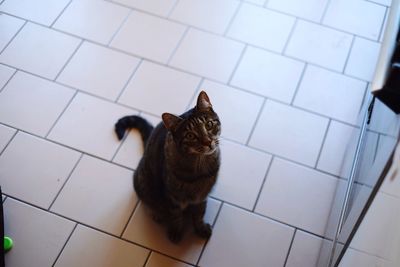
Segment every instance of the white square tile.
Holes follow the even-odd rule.
[[[295,18],[290,16],[285,15],[249,4],[244,3],[240,8],[227,34],[228,36],[251,44],[278,52],[282,52],[283,49],[288,38],[295,21]],[[279,24],[279,28],[275,26]]]
[[[133,188],[132,182],[133,172],[92,157],[84,156],[77,166],[53,205],[51,209],[52,211],[75,220],[102,230],[115,235],[120,236],[132,213],[138,200]]]
[[[170,17],[173,19],[181,22],[187,24],[219,34],[223,34],[227,28],[239,5],[240,1],[232,0],[180,0],[174,9]]]
[[[74,95],[76,91],[32,75],[21,72],[18,72],[0,93],[0,120],[1,122],[12,126],[44,137],[49,131]]]
[[[12,139],[15,134],[16,130],[12,128],[5,126],[1,124],[0,125],[0,154],[7,145],[11,139]]]
[[[113,0],[113,2],[116,2],[133,8],[162,16],[167,16],[171,10],[174,6],[177,0],[144,0],[146,1],[140,0]]]
[[[24,21],[20,19],[10,16],[7,15],[3,13],[0,13],[0,52],[3,50],[10,41],[23,25]]]
[[[214,267],[270,266],[283,266],[290,244],[294,231],[293,229],[289,227],[259,216],[228,205],[224,204],[220,213],[214,229],[214,233],[209,242],[200,260],[200,266]]]
[[[214,35],[193,29],[190,29],[174,55],[170,64],[175,67],[179,68],[216,80],[226,83],[229,79],[235,67],[244,48],[244,44]]]
[[[333,72],[317,67],[311,65],[307,67],[301,83],[294,101],[294,105],[302,108],[322,114],[326,116],[340,120],[352,124],[356,124],[359,110],[360,110],[366,88],[366,83],[349,77],[344,75]]]
[[[76,38],[67,35],[32,23],[28,23],[24,27],[2,53],[0,56],[0,62],[7,64],[12,66],[53,80],[78,46],[80,41]]]
[[[10,79],[12,77],[16,70],[7,66],[3,65],[0,64],[0,92],[4,86]]]
[[[74,223],[70,221],[17,201],[7,198],[4,204],[4,230],[6,235],[11,237],[14,242],[14,247],[5,256],[5,260],[6,266],[12,267],[23,266],[37,267],[52,266],[63,247],[74,227]]]
[[[329,0],[304,0],[300,1],[296,0],[268,0],[267,7],[272,9],[281,11],[298,17],[317,22],[319,22],[321,19],[327,4]]]
[[[289,103],[291,102],[302,73],[304,67],[304,63],[279,55],[256,48],[248,47],[232,79],[231,84],[265,96]]]
[[[177,261],[165,256],[155,252],[152,252],[152,253],[146,265],[146,267],[191,267],[191,265],[186,264],[182,262]]]
[[[55,28],[81,37],[104,44],[108,44],[123,22],[130,12],[131,11],[127,8],[105,1],[93,0],[82,0],[78,1],[73,1],[63,13],[54,25]]]
[[[154,250],[175,258],[192,264],[196,264],[206,240],[197,237],[189,228],[188,231],[179,244],[174,244],[167,238],[166,229],[161,225],[156,223],[152,220],[151,216],[143,205],[139,204],[135,211],[133,216],[123,236],[126,239]],[[220,204],[217,200],[209,199],[205,217],[205,221],[212,224],[217,214]]]
[[[117,149],[120,144],[114,131],[114,124],[123,116],[135,114],[136,112],[130,109],[84,94],[78,93],[60,119],[50,133],[48,137],[50,139],[75,148],[108,160],[112,158]]]
[[[266,151],[310,166],[314,166],[316,162],[328,123],[327,119],[318,116],[289,106],[271,101],[267,101],[250,141],[250,146],[262,149]]]
[[[57,267],[81,267],[85,266],[108,267],[112,266],[125,267],[143,267],[149,253],[148,250],[138,246],[116,238],[83,226],[78,225],[59,258],[54,266]]]
[[[299,230],[297,230],[292,244],[291,251],[290,251],[286,265],[286,267],[310,267],[317,266],[319,256],[322,243],[322,239],[318,237],[304,232]]]
[[[345,253],[340,263],[339,262],[339,267],[352,267],[356,266],[371,267],[391,266],[391,264],[383,259],[351,248],[349,248]]]
[[[323,21],[324,24],[358,35],[363,36],[370,39],[377,40],[379,36],[386,10],[387,9],[383,6],[363,0],[334,0],[336,1],[331,1]]]
[[[242,143],[246,143],[248,139],[255,122],[256,118],[259,113],[263,103],[263,98],[222,84],[206,80],[201,86],[202,90],[206,91],[213,106],[214,111],[218,114],[222,125],[222,136]],[[194,99],[191,106],[195,106],[195,100]]]
[[[331,209],[332,201],[335,196],[336,187],[338,182],[338,179],[306,167],[275,158],[269,171],[262,191],[256,207],[256,212],[263,214],[270,217],[316,234],[322,235],[325,233],[325,229]],[[310,188],[318,188],[318,190],[310,190]]]
[[[48,208],[54,199],[72,170],[81,155],[77,152],[33,136],[19,132],[13,139],[5,150],[0,158],[0,179],[3,191],[6,194],[18,198],[46,209]]]
[[[345,74],[346,74],[368,81],[372,81],[374,74],[380,50],[380,44],[376,42],[370,41],[362,38],[356,37],[345,69]]]
[[[32,21],[48,26],[50,26],[63,10],[67,5],[71,1],[67,0],[56,0],[58,1],[50,0],[38,0],[34,1],[26,0],[5,0],[0,7],[0,12],[4,12]]]
[[[350,158],[354,157],[357,142],[356,138],[360,132],[357,128],[334,121],[333,120],[330,124],[324,144],[322,148],[319,160],[317,166],[317,168],[324,171],[344,178],[348,178],[350,174],[352,162]]]
[[[137,130],[131,130],[126,136],[123,141],[123,143],[120,147],[118,151],[113,159],[113,163],[114,162],[132,169],[136,169],[137,166],[144,152],[143,147],[143,142],[141,136]],[[157,117],[141,113],[140,116],[148,120],[150,124],[151,124],[155,127],[161,120],[161,116]]]
[[[286,50],[286,54],[293,57],[331,69],[341,72],[343,70],[350,48],[352,40],[352,35],[327,28],[323,26],[300,20],[297,23]]]
[[[247,147],[223,140],[220,145],[221,147],[221,166],[216,185],[211,193],[211,195],[228,202],[247,209],[252,210],[255,204],[263,182],[266,172],[271,161],[271,156],[265,153],[250,149]],[[246,163],[243,165],[243,159],[246,159]]]
[[[79,49],[62,72],[58,78],[57,81],[96,95],[112,100],[116,100],[116,99],[131,75],[133,73],[139,62],[137,58],[127,55],[93,44],[85,42]]]
[[[195,76],[171,69],[167,67],[146,61],[143,61],[124,91],[118,102],[156,115],[160,115],[165,112],[168,112],[179,115],[186,111],[188,105],[195,92],[200,81],[200,78]]]
[[[129,17],[113,40],[111,46],[128,52],[146,58],[160,62],[166,63],[176,48],[185,31],[186,27],[177,23],[143,13],[134,11]]]

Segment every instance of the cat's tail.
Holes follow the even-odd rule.
[[[140,132],[144,145],[145,146],[149,137],[151,133],[154,128],[148,121],[141,117],[134,115],[130,116],[126,116],[118,120],[118,121],[115,125],[115,131],[119,140],[122,140],[125,134],[126,130],[131,129],[136,129]]]

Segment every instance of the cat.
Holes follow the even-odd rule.
[[[127,116],[119,119],[115,126],[115,130],[119,140],[123,138],[127,129],[136,129],[140,132],[144,147],[144,152],[133,177],[135,190],[139,198],[151,211],[154,220],[165,225],[168,237],[173,243],[178,243],[183,237],[187,219],[191,220],[196,234],[201,237],[207,239],[212,235],[212,227],[203,220],[206,209],[208,195],[216,182],[220,166],[220,159],[219,138],[221,131],[221,124],[218,116],[214,111],[209,98],[203,90],[198,96],[196,106],[179,116],[168,113],[162,113],[162,121],[155,128],[146,120],[138,116]]]

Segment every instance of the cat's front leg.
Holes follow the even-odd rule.
[[[167,224],[167,232],[169,240],[174,243],[179,243],[182,239],[184,231],[184,219],[183,214],[181,209],[177,207],[178,208],[175,208],[170,211],[170,215]]]
[[[212,228],[210,224],[206,223],[205,223],[203,218],[206,210],[207,202],[208,201],[204,201],[203,203],[197,204],[192,205],[189,207],[191,212],[194,229],[196,234],[202,238],[208,239],[211,236],[212,232]]]

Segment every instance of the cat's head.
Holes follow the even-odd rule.
[[[199,154],[208,155],[214,153],[218,147],[220,132],[221,134],[221,125],[218,116],[214,111],[209,98],[203,90],[198,97],[196,106],[193,109],[186,113],[186,116],[179,117],[169,113],[162,114],[162,119],[165,126],[172,135],[179,149],[185,153],[192,154]]]

